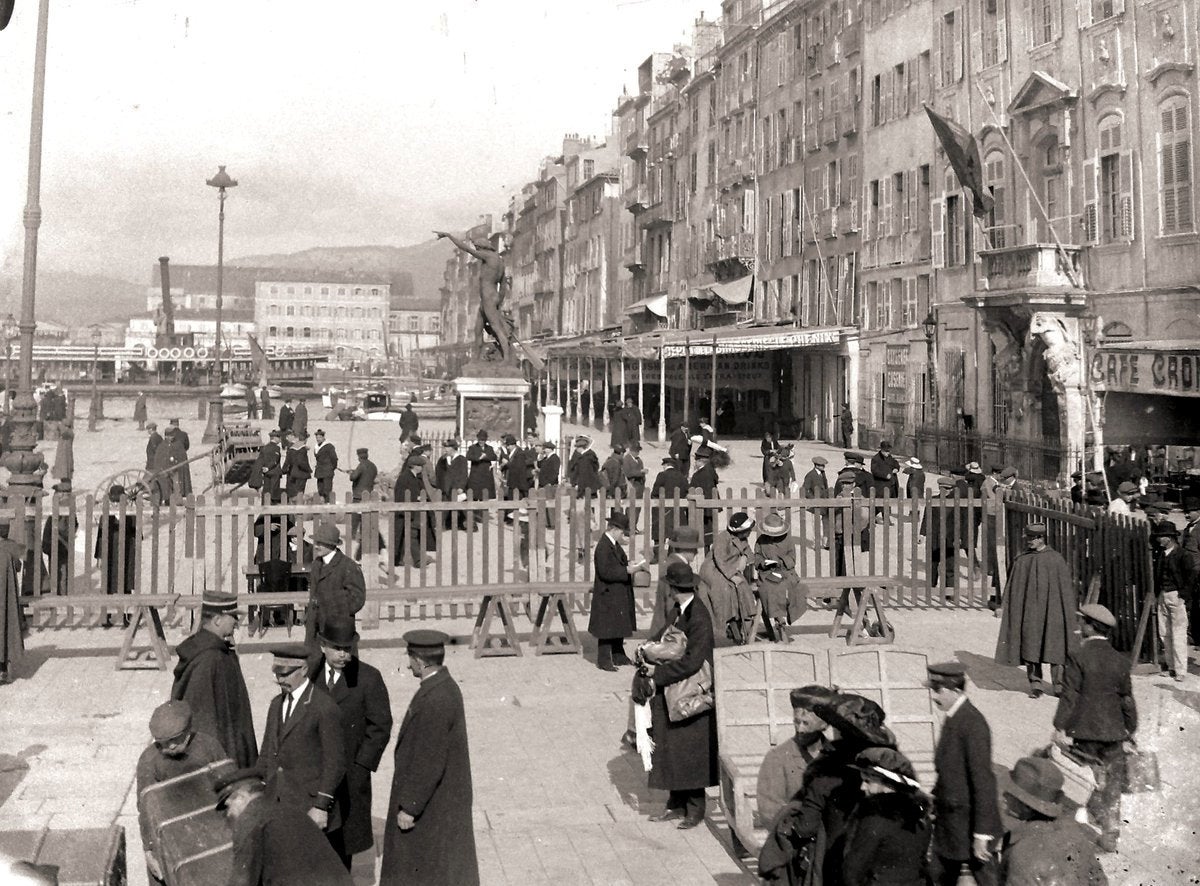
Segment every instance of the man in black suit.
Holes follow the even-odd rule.
[[[900,465],[898,461],[892,454],[890,441],[885,441],[880,442],[879,451],[872,456],[870,466],[874,489],[877,497],[882,498],[886,495],[894,499],[899,497],[899,479]]]
[[[252,474],[257,474],[258,487],[264,500],[269,499],[271,504],[280,504],[282,496],[280,481],[282,474],[282,454],[279,443],[280,435],[279,429],[272,429],[269,433],[269,441],[261,447],[252,469]]]
[[[292,398],[289,396],[284,396],[282,404],[279,409],[278,420],[278,428],[282,434],[288,433],[293,428],[294,414],[291,406]]]
[[[304,813],[289,806],[270,803],[264,795],[263,781],[256,769],[239,769],[217,780],[213,787],[219,797],[215,808],[223,811],[232,824],[232,868],[228,886],[259,886],[264,883],[279,884],[307,884],[311,886],[352,886],[353,881],[326,840],[320,839],[321,831]]]
[[[651,520],[651,531],[654,544],[653,557],[656,563],[660,555],[660,547],[672,533],[676,525],[676,515],[671,505],[675,498],[683,499],[687,496],[688,482],[679,459],[669,456],[662,460],[660,470],[654,480],[651,490],[651,500],[657,504],[652,505]],[[686,522],[687,516],[686,510],[681,510],[681,522]]]
[[[616,671],[618,665],[632,665],[624,649],[623,640],[636,630],[635,607],[632,574],[646,565],[644,560],[631,564],[623,546],[627,540],[630,520],[626,514],[614,509],[608,519],[607,529],[597,543],[594,553],[594,581],[588,631],[598,640],[597,665],[601,670]]]
[[[317,493],[325,503],[331,502],[333,478],[338,466],[338,460],[336,450],[333,444],[326,440],[324,429],[317,429],[315,436],[316,442],[314,475],[317,482]]]
[[[341,545],[340,531],[334,523],[323,522],[316,525],[311,539],[314,555],[309,572],[309,599],[305,623],[305,643],[312,653],[317,651],[316,636],[323,626],[325,618],[338,615],[353,617],[365,604],[365,580],[359,564],[336,549]]]
[[[303,438],[308,436],[308,413],[306,403],[302,396],[300,397],[293,413],[292,422],[292,427],[294,431],[299,437]]]
[[[1065,746],[1069,736],[1077,750],[1100,762],[1093,765],[1100,785],[1088,801],[1088,811],[1092,821],[1101,829],[1100,846],[1106,852],[1116,852],[1121,819],[1120,796],[1125,780],[1125,747],[1137,730],[1138,720],[1136,704],[1132,691],[1129,658],[1112,648],[1107,635],[1116,625],[1116,619],[1105,606],[1089,603],[1079,609],[1082,642],[1069,655],[1064,671],[1062,688],[1054,720],[1055,742]]]
[[[353,619],[345,616],[334,616],[326,620],[325,629],[319,636],[322,654],[311,661],[308,669],[309,678],[317,688],[326,692],[336,703],[341,718],[345,756],[346,775],[334,796],[343,821],[341,831],[330,833],[330,840],[347,869],[351,868],[353,855],[374,845],[371,818],[371,774],[376,771],[389,738],[393,721],[387,689],[380,672],[354,655],[353,649],[359,638]]]
[[[379,886],[409,886],[416,883],[476,886],[480,883],[472,817],[473,792],[467,731],[461,691],[444,665],[446,634],[431,630],[418,630],[405,633],[411,672],[421,683],[410,703],[396,738],[394,776],[384,821],[384,841]]]
[[[157,424],[154,422],[150,422],[145,426],[149,433],[146,448],[146,464],[145,469],[148,471],[154,470],[155,455],[159,447],[163,441],[163,437],[157,432]]]
[[[307,438],[297,436],[295,432],[290,432],[289,437],[290,442],[281,471],[286,477],[286,492],[289,502],[297,502],[304,493],[307,482],[312,475],[312,468],[309,458],[309,454],[306,442]]]
[[[1186,522],[1180,532],[1179,544],[1182,549],[1192,576],[1192,589],[1188,615],[1191,638],[1194,645],[1200,645],[1200,498],[1188,496],[1183,500],[1183,509]]]
[[[458,501],[465,493],[469,469],[467,459],[459,451],[459,442],[455,439],[450,439],[443,442],[442,453],[435,466],[434,485],[440,493],[442,502]],[[465,512],[460,511],[456,512],[446,511],[443,515],[443,527],[449,529],[455,526],[460,529],[465,529]]]
[[[691,458],[691,442],[689,429],[686,424],[681,423],[672,433],[669,443],[668,456],[679,461],[679,467],[686,475],[689,471]]]
[[[557,489],[560,482],[561,468],[561,459],[556,450],[556,444],[552,440],[541,443],[536,457],[535,472],[535,481],[544,502],[544,526],[546,530],[554,530],[556,508],[555,506]]]
[[[828,460],[822,456],[814,456],[813,461],[814,467],[805,475],[802,486],[802,493],[804,498],[829,498],[829,485],[825,470]]]
[[[256,769],[265,782],[265,799],[272,803],[289,805],[306,815],[323,832],[329,835],[342,827],[341,811],[335,803],[335,794],[345,775],[345,756],[342,726],[337,704],[326,693],[318,691],[308,676],[307,663],[308,649],[300,644],[288,644],[272,648],[274,678],[281,691],[271,702]],[[336,846],[340,836],[329,841]]]
[[[718,473],[712,463],[712,450],[706,445],[698,447],[695,453],[695,460],[697,467],[689,482],[689,494],[694,491],[699,493],[700,498],[710,501],[718,497],[717,485],[719,481]],[[716,507],[703,507],[702,512],[704,543],[705,550],[711,547],[715,534],[715,521]]]
[[[493,464],[497,459],[497,452],[488,442],[488,433],[485,429],[477,432],[477,440],[468,448],[466,456],[469,466],[467,485],[468,494],[478,500],[494,499],[496,495],[495,477],[493,471]],[[477,523],[479,516],[476,512]]]
[[[935,886],[954,886],[958,883],[961,866],[967,864],[978,886],[996,886],[999,881],[993,843],[1004,833],[999,810],[997,783],[992,767],[992,745],[990,728],[986,720],[965,696],[965,667],[956,661],[928,666],[928,683],[934,703],[946,714],[935,754],[936,782],[933,790],[935,821],[931,849],[931,872]]]

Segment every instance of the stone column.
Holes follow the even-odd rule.
[[[1084,454],[1086,423],[1085,411],[1088,407],[1084,391],[1083,363],[1080,354],[1080,336],[1078,319],[1045,312],[1037,312],[1031,317],[1029,333],[1031,343],[1037,337],[1043,344],[1047,378],[1053,387],[1058,399],[1060,427],[1060,443],[1064,456],[1061,463],[1059,482],[1066,486],[1072,465],[1080,462]]]
[[[552,442],[558,445],[562,435],[562,421],[563,411],[562,407],[554,404],[549,404],[540,408],[543,416],[543,432],[542,437],[544,441]]]

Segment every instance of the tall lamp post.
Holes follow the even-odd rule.
[[[93,344],[93,356],[91,368],[92,383],[91,400],[88,415],[88,431],[93,432],[97,430],[97,421],[100,416],[100,411],[98,385],[98,350],[102,334],[99,324],[94,324],[90,327]]]
[[[36,39],[28,162],[27,197],[23,217],[25,232],[21,306],[19,324],[21,346],[18,367],[18,387],[10,423],[11,431],[10,448],[2,461],[10,471],[9,491],[30,500],[44,494],[42,483],[46,468],[42,455],[36,449],[36,403],[33,396],[32,371],[33,336],[36,327],[35,316],[36,266],[38,235],[41,218],[40,195],[43,117],[49,0],[40,0]]]
[[[218,395],[210,400],[208,420],[202,439],[203,443],[216,443],[223,423],[223,402],[220,396],[220,389],[223,383],[222,360],[223,263],[223,249],[226,190],[238,186],[237,181],[228,175],[225,166],[220,165],[215,176],[205,181],[207,185],[218,189],[219,199],[219,217],[216,309],[215,352],[216,383],[218,387]]]
[[[922,324],[924,329],[927,346],[927,379],[929,398],[930,417],[934,432],[934,466],[940,471],[940,395],[937,374],[937,340],[938,323],[932,307]]]
[[[1,323],[4,338],[5,356],[5,364],[4,368],[5,378],[5,389],[3,405],[3,411],[6,417],[11,409],[11,394],[12,384],[11,359],[13,343],[19,336],[19,329],[16,321],[10,312]]]

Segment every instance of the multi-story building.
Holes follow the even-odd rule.
[[[620,243],[622,215],[625,211],[621,199],[619,176],[615,169],[596,172],[592,161],[576,159],[568,165],[568,184],[576,182],[567,201],[566,245],[563,294],[564,315],[561,333],[567,337],[618,325],[620,316],[620,281],[630,273],[621,263]]]
[[[263,344],[323,344],[329,347],[339,362],[385,359],[392,283],[379,278],[355,274],[338,274],[326,272],[307,281],[293,282],[260,281],[256,285],[254,320]]]
[[[440,296],[420,296],[402,297],[392,296],[388,317],[387,356],[394,365],[399,365],[412,372],[419,368],[422,360],[420,351],[435,348],[441,343],[442,312]]]

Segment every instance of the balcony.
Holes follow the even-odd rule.
[[[645,133],[636,131],[626,136],[624,148],[625,155],[634,159],[639,159],[645,156],[648,151],[647,137]]]
[[[651,204],[648,187],[644,185],[637,185],[628,192],[626,198],[626,208],[634,214],[638,214],[644,211]]]
[[[678,155],[682,141],[681,136],[679,132],[675,132],[670,135],[664,143],[664,154],[666,158],[674,158]]]
[[[1084,289],[1080,246],[1064,245],[1061,254],[1054,244],[1029,244],[979,252],[983,260],[983,272],[989,290],[993,292],[1019,290]]]
[[[719,262],[732,260],[746,262],[754,257],[754,233],[744,232],[717,239],[707,245],[704,253],[706,263],[711,266]]]
[[[637,273],[646,271],[644,247],[639,239],[630,252],[626,253],[623,263],[626,268],[633,272]]]
[[[860,27],[854,26],[843,31],[840,36],[842,52],[843,56],[849,56],[859,51],[861,47],[862,40]]]

